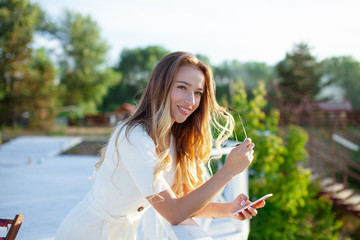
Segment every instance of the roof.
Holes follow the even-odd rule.
[[[346,100],[330,100],[326,101],[318,102],[318,107],[323,110],[332,111],[348,111],[352,110],[352,107],[350,102]]]
[[[134,112],[136,109],[137,108],[133,105],[128,103],[125,103],[123,104],[117,108],[114,112]]]

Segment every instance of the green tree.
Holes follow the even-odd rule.
[[[265,208],[260,210],[259,214],[251,220],[251,229],[249,239],[338,239],[338,230],[341,224],[335,221],[331,209],[331,205],[327,200],[317,196],[318,188],[316,184],[311,182],[309,172],[300,166],[307,156],[305,145],[307,141],[307,133],[300,127],[290,126],[285,135],[278,127],[279,115],[278,110],[273,110],[266,116],[263,110],[267,104],[265,84],[260,82],[257,88],[253,90],[253,97],[248,101],[243,83],[237,82],[234,86],[234,108],[241,113],[248,135],[256,145],[254,161],[250,167],[250,184],[249,188],[251,200],[271,192],[275,195],[268,200]],[[236,133],[240,140],[245,138],[239,120],[236,124]]]
[[[93,113],[97,113],[97,106],[100,105],[109,88],[120,81],[120,75],[110,68],[106,67],[106,56],[108,47],[104,40],[101,39],[100,30],[97,24],[92,20],[90,16],[84,17],[79,14],[66,11],[65,17],[58,28],[57,35],[63,46],[64,57],[61,61],[61,67],[62,71],[61,78],[61,85],[65,88],[64,105],[78,106],[81,110],[79,114]]]
[[[159,46],[150,46],[145,48],[125,49],[121,52],[119,64],[115,69],[122,74],[123,77],[121,82],[115,86],[111,88],[102,105],[101,112],[112,111],[120,105],[125,102],[133,104],[135,100],[140,97],[142,92],[153,69],[159,60],[170,52],[169,51]]]
[[[235,60],[228,62],[227,60],[218,66],[215,67],[214,72],[214,76],[217,86],[217,99],[227,99],[228,103],[232,101],[232,97],[230,97],[234,95],[233,86],[234,82],[241,81],[245,82],[245,88],[247,92],[251,95],[251,89],[255,88],[259,81],[263,81],[267,83],[273,79],[274,79],[274,68],[265,64],[266,63],[254,62],[240,63],[239,61]]]
[[[328,83],[337,85],[345,90],[346,99],[350,101],[354,109],[360,110],[360,63],[352,57],[348,56],[343,56],[341,57],[334,57],[323,60],[322,64],[323,68],[323,74],[326,79]]]
[[[195,54],[195,55],[199,60],[208,65],[211,67],[210,59],[205,55],[201,54]]]
[[[279,77],[279,85],[283,87],[283,94],[286,100],[290,102],[295,104],[299,104],[303,97],[307,98],[309,100],[313,100],[320,90],[320,80],[321,76],[320,67],[319,63],[316,61],[315,57],[310,54],[310,49],[306,43],[300,43],[296,44],[292,52],[286,54],[285,59],[280,62],[276,65],[276,70]]]
[[[0,3],[0,117],[0,122],[7,124],[16,125],[21,114],[20,109],[21,96],[23,95],[23,84],[27,81],[31,67],[32,49],[31,51],[30,45],[33,40],[33,35],[39,23],[40,10],[37,4],[30,4],[28,0],[2,0]]]
[[[44,49],[39,49],[36,53],[31,63],[31,71],[29,74],[28,80],[22,84],[23,91],[20,100],[20,107],[23,112],[28,112],[30,115],[29,121],[30,126],[44,128],[46,129],[51,127],[59,106],[58,98],[60,93],[59,88],[55,83],[55,80],[57,73],[52,63],[46,55]]]

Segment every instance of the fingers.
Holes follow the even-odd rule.
[[[254,151],[253,149],[255,146],[255,144],[251,142],[248,145],[240,150],[241,152],[251,158],[253,158]]]
[[[258,203],[252,206],[256,209],[261,208],[263,208],[264,207],[266,203],[265,200],[263,200]]]
[[[251,215],[252,216],[256,216],[258,213],[258,211],[252,207],[250,207],[247,209],[248,211]]]
[[[252,143],[249,145],[250,146],[242,150],[242,152],[246,157],[248,159],[249,163],[253,163],[252,162],[254,158],[254,150],[252,149],[254,146],[254,144]]]
[[[258,214],[257,208],[261,208],[265,206],[265,200],[263,200],[258,203],[241,211],[234,214],[234,218],[238,220],[242,220],[251,219]],[[251,203],[249,200],[248,196],[245,194],[243,193],[239,195],[238,196],[234,201],[235,210],[240,208],[240,209],[247,205]]]
[[[249,156],[254,154],[253,148],[255,147],[255,144],[251,142],[251,140],[250,138],[246,138],[243,143],[242,143],[238,146],[233,149],[234,150],[239,153],[242,154],[249,155]]]
[[[245,170],[252,162],[254,158],[254,156],[253,147],[256,146],[252,143],[250,138],[246,138],[243,143],[236,147],[232,149],[226,160],[224,167],[226,167],[230,173],[230,174],[235,175],[236,175]]]
[[[242,213],[240,212],[237,213],[233,216],[238,220],[242,221],[246,219]]]
[[[248,220],[252,219],[252,217],[256,216],[258,213],[259,212],[255,209],[251,207],[248,208],[237,213],[235,216],[237,219],[241,220],[250,219]]]
[[[251,149],[255,146],[254,142],[253,144],[251,138],[247,138],[238,146],[237,147],[241,149]]]
[[[251,161],[252,163],[252,161],[254,157],[253,153],[254,155],[254,151],[252,148],[251,151],[246,152],[245,154],[249,159]]]
[[[245,204],[248,200],[249,199],[247,195],[243,193],[242,192],[239,196],[240,198],[241,206],[244,206]]]

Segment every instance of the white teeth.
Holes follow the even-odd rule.
[[[185,112],[186,112],[186,113],[190,111],[190,110],[183,108],[179,106],[179,110],[180,109]]]

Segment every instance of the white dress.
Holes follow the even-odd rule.
[[[93,240],[106,239],[110,240],[117,239],[136,239],[136,231],[142,215],[151,206],[146,197],[170,188],[174,181],[175,169],[175,159],[172,153],[174,161],[170,171],[160,175],[160,183],[155,191],[153,188],[154,168],[158,160],[153,140],[148,135],[141,125],[132,129],[127,139],[125,136],[125,127],[120,134],[117,147],[120,155],[120,160],[117,167],[116,164],[117,154],[115,150],[115,140],[120,127],[119,125],[109,142],[104,162],[96,176],[95,182],[90,192],[85,196],[83,200],[76,205],[65,218],[58,229],[55,239],[60,240],[80,239]],[[170,152],[174,152],[173,141],[172,141]]]

